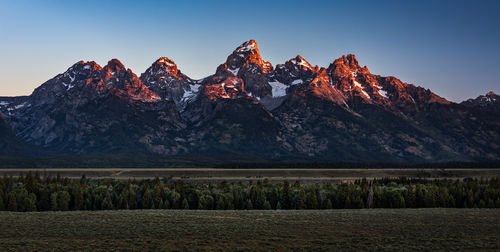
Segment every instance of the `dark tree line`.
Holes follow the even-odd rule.
[[[126,181],[107,179],[73,179],[49,176],[42,179],[38,174],[28,173],[17,177],[0,177],[0,211],[54,211],[87,210],[138,209],[215,209],[219,210],[230,209],[333,209],[356,208],[429,208],[434,207],[457,208],[500,208],[500,179],[480,180],[476,179],[454,180],[429,180],[398,178],[391,178],[369,181],[362,179],[353,183],[304,185],[297,182],[291,184],[285,181],[276,185],[267,182],[231,183],[224,182],[214,184],[200,183],[196,184],[157,178],[153,180],[130,180]]]

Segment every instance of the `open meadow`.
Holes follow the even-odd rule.
[[[290,250],[395,250],[500,250],[500,211],[496,209],[370,209],[358,210],[351,209],[347,210],[274,210],[267,211],[255,210],[247,211],[159,210],[40,212],[21,213],[17,212],[0,212],[0,251],[59,251],[80,250],[103,251],[118,250],[122,251],[169,250],[219,250],[242,251],[271,250],[281,251]]]

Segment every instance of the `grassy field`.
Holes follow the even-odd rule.
[[[396,210],[377,209],[373,210],[277,211],[185,211],[163,210],[131,211],[67,212],[34,212],[30,213],[0,212],[0,251],[88,250],[93,251],[125,250],[130,251],[161,250],[224,250],[237,251],[274,250],[387,250],[500,250],[500,211],[484,209],[404,209]]]
[[[472,178],[487,178],[500,177],[500,169],[488,169],[484,168],[478,169],[463,168],[457,169],[414,169],[410,168],[400,169],[290,169],[222,169],[200,168],[136,168],[132,169],[90,168],[72,168],[70,169],[58,168],[56,169],[0,169],[0,176],[7,175],[17,176],[21,173],[33,172],[37,171],[41,175],[59,176],[73,178],[79,178],[84,175],[90,178],[139,179],[149,179],[157,177],[163,178],[164,177],[174,180],[182,180],[186,182],[208,182],[262,180],[266,179],[272,182],[281,182],[285,180],[294,181],[300,181],[306,183],[331,182],[344,182],[364,178],[403,177],[435,179],[439,178],[460,179],[469,177]]]

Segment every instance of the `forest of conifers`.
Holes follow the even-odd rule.
[[[38,173],[0,178],[0,211],[54,211],[87,210],[138,209],[214,209],[218,210],[245,209],[331,209],[362,208],[431,208],[435,207],[450,208],[500,208],[500,179],[431,180],[400,178],[387,178],[368,181],[364,179],[358,180],[353,183],[333,184],[328,183],[305,185],[298,182],[291,183],[287,181],[277,184],[271,184],[266,181],[238,183],[187,183],[158,178],[150,180],[139,180],[90,179],[83,177],[79,179],[73,179],[47,176],[42,179]]]

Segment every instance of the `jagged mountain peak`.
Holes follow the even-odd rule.
[[[82,60],[81,60],[73,64],[68,70],[78,69],[89,70],[101,70],[102,68],[101,66],[94,61],[88,61],[86,62]]]
[[[252,39],[243,43],[238,47],[233,51],[239,53],[246,52],[254,50],[258,51],[258,45],[256,41]]]
[[[180,71],[179,71],[177,66],[175,62],[172,60],[166,57],[162,57],[155,61],[152,66],[153,70],[154,71],[158,71],[158,74],[169,75],[170,75],[178,79],[181,79],[180,75],[179,77],[178,75]]]
[[[490,112],[500,112],[500,96],[496,94],[492,91],[491,91],[483,95],[481,95],[476,98],[472,98],[462,102],[461,104],[470,107],[475,107],[483,109]]]
[[[239,75],[241,69],[245,68],[249,71],[253,72],[258,71],[265,74],[272,71],[273,67],[271,63],[262,59],[258,47],[257,43],[253,39],[243,43],[234,50],[231,55],[228,56],[226,62],[218,67],[217,72],[218,75],[223,74],[227,74],[237,76]]]
[[[336,76],[347,77],[354,74],[358,74],[356,73],[361,70],[368,73],[368,69],[365,67],[361,68],[357,60],[355,55],[351,54],[346,55],[348,56],[344,55],[334,61],[328,68],[328,72],[332,75]]]
[[[196,81],[191,79],[180,71],[174,61],[167,57],[162,57],[157,60],[140,76],[140,80],[151,90],[158,94],[163,100],[167,100],[174,101],[179,110],[183,110],[186,104],[197,95],[201,85]]]
[[[119,71],[124,70],[126,69],[122,62],[117,59],[110,59],[107,64],[104,68],[114,71],[118,72]]]
[[[284,84],[288,86],[300,84],[307,83],[313,80],[320,70],[318,66],[313,66],[306,60],[302,56],[298,55],[285,62],[285,64],[278,64],[272,74],[271,79],[273,81],[277,81]]]
[[[153,63],[141,76],[140,79],[148,86],[152,85],[161,84],[169,84],[173,82],[171,81],[178,80],[185,80],[191,82],[190,78],[183,74],[181,72],[174,61],[166,57],[161,57]]]
[[[43,93],[48,93],[41,96],[51,96],[50,98],[42,99],[39,102],[43,103],[54,99],[54,97],[65,93],[71,90],[78,85],[78,83],[80,80],[98,77],[103,68],[98,64],[94,61],[89,61],[85,62],[82,60],[77,62],[70,67],[63,73],[46,82],[39,87],[35,89],[32,95],[38,96]]]
[[[289,60],[288,62],[289,62],[295,66],[298,70],[307,71],[318,72],[319,70],[318,66],[314,66],[314,67],[306,60],[300,55],[297,55],[296,57]]]
[[[353,54],[346,54],[348,55],[344,55],[335,61],[341,62],[343,64],[355,69],[358,68],[360,68],[360,66],[357,60],[355,55]]]
[[[303,58],[299,53],[295,58],[291,59],[292,60],[296,61],[298,63],[304,63],[310,65],[308,61],[307,63],[307,60]]]
[[[124,65],[117,59],[113,59],[108,62],[106,66],[102,67],[93,61],[87,62],[80,61],[76,63],[65,72],[46,82],[36,89],[30,97],[30,104],[34,105],[45,104],[52,104],[68,97],[77,104],[100,97],[103,97],[109,94],[120,95],[121,97],[148,102],[150,102],[158,100],[158,96],[147,88],[130,69],[126,69]]]
[[[167,57],[161,57],[152,64],[154,65],[165,65],[170,67],[174,67],[177,68],[177,66],[173,60],[172,60]]]
[[[207,81],[211,84],[220,83],[227,78],[231,79],[228,81],[232,84],[232,77],[237,77],[241,79],[246,91],[256,97],[262,97],[271,95],[271,88],[268,84],[268,80],[269,74],[273,72],[273,67],[271,63],[262,59],[257,44],[254,40],[250,40],[243,43],[234,50],[227,58],[226,62],[220,65],[219,66],[216,71],[215,77]],[[230,95],[229,95],[229,97],[235,97]]]

